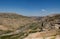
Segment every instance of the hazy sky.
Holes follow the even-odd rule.
[[[60,13],[60,0],[0,0],[0,12],[16,12],[16,13],[28,16],[41,16],[55,13]]]

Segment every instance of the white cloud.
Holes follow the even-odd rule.
[[[45,9],[41,9],[42,12],[47,11]]]
[[[41,9],[40,12],[40,14],[44,16],[48,14],[49,13],[48,10],[44,9]]]

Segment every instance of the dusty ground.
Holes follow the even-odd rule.
[[[59,36],[55,30],[51,30],[53,31],[48,31],[42,32],[32,33],[25,38],[23,39],[60,39],[60,34]]]

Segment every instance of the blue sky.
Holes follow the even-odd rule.
[[[42,16],[56,13],[60,13],[60,0],[0,0],[0,12],[13,12],[27,16]]]

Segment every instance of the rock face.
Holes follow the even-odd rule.
[[[24,39],[29,37],[29,38],[33,38],[33,37],[36,38],[36,37],[39,37],[40,38],[40,37],[47,37],[46,39],[50,38],[50,35],[55,35],[51,37],[55,37],[56,36],[56,39],[57,39],[57,37],[59,38],[60,37],[59,35],[60,35],[60,14],[52,15],[52,16],[51,15],[45,16],[44,17],[27,17],[27,16],[18,15],[18,14],[12,14],[12,13],[0,13],[0,37],[1,39]],[[41,39],[43,39],[43,38],[41,38]],[[32,37],[31,36],[32,35]],[[57,32],[58,32],[58,33]],[[32,34],[31,33],[32,33]],[[31,34],[31,35],[30,35]]]

